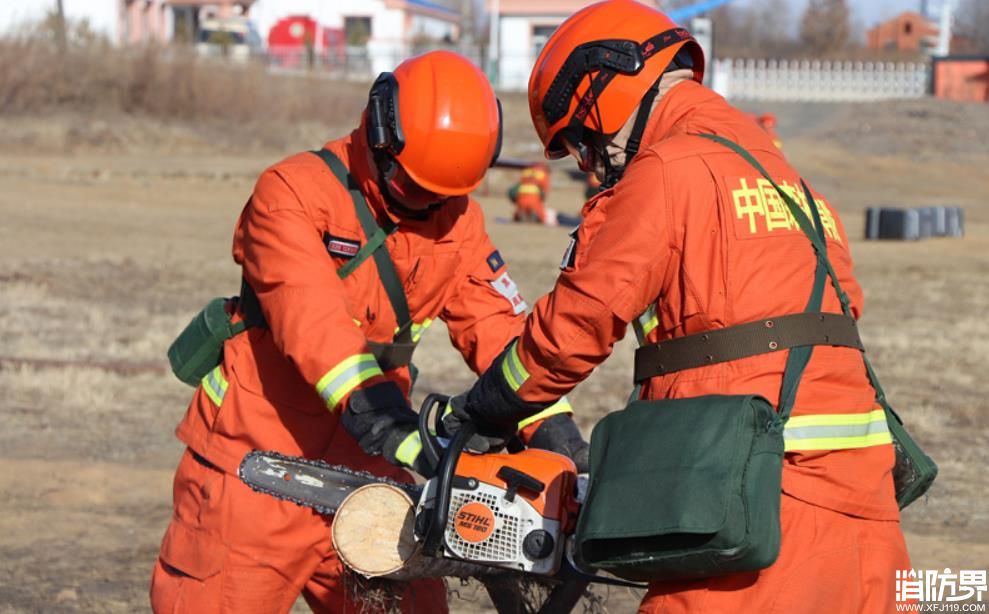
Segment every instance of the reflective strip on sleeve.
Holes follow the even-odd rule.
[[[502,371],[505,378],[512,390],[517,392],[529,377],[529,374],[519,358],[517,352],[517,342],[513,342],[509,350],[505,355],[502,362]]]
[[[561,397],[559,401],[536,414],[523,420],[518,423],[518,430],[521,431],[526,427],[536,422],[557,414],[566,413],[573,413],[572,407],[566,397]]]
[[[421,452],[423,446],[418,431],[414,431],[407,436],[398,447],[395,454],[395,458],[400,462],[405,465],[412,467],[416,459]]]
[[[345,396],[362,383],[375,376],[383,374],[372,353],[353,355],[342,361],[322,377],[316,385],[316,390],[329,409],[333,410]]]
[[[204,391],[218,408],[222,403],[224,397],[229,385],[222,372],[222,365],[219,365],[202,378],[202,386]]]
[[[848,414],[817,414],[792,417],[787,421],[783,432],[786,451],[805,450],[832,450],[862,448],[892,443],[884,409],[876,409],[868,413]]]

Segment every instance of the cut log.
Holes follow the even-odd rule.
[[[351,493],[339,506],[332,525],[332,540],[338,556],[347,567],[364,577],[383,577],[395,580],[409,580],[417,578],[449,576],[464,578],[505,572],[505,570],[450,559],[427,557],[422,554],[414,538],[414,522],[415,504],[405,492],[391,485],[374,483],[364,486]]]

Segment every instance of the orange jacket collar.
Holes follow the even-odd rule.
[[[706,87],[694,81],[686,81],[675,86],[662,98],[650,117],[643,135],[643,149],[651,145],[676,135],[686,133],[709,132],[714,130],[713,122],[706,121],[705,108],[707,104],[720,98],[718,94]]]

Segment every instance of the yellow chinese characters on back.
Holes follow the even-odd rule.
[[[787,232],[801,232],[798,225],[781,197],[769,181],[764,178],[742,177],[728,179],[731,201],[734,209],[731,213],[735,221],[736,236],[741,239],[771,236],[778,231]],[[815,198],[815,205],[827,238],[840,243],[841,239],[833,211],[828,203],[822,198]],[[784,181],[778,185],[797,203],[809,218],[812,214],[802,187]]]

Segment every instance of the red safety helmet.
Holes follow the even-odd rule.
[[[367,112],[368,142],[373,149],[385,152],[401,166],[401,170],[421,189],[443,197],[464,195],[476,188],[501,151],[501,107],[487,79],[482,72],[464,57],[450,51],[433,51],[404,61],[392,72],[379,74],[370,91]]]
[[[600,136],[613,135],[619,131],[663,73],[672,68],[689,67],[694,70],[694,80],[703,80],[704,62],[702,50],[690,34],[659,11],[634,0],[610,0],[588,6],[564,21],[548,40],[537,60],[529,82],[528,93],[531,116],[548,159],[564,157],[588,138],[587,130]]]

